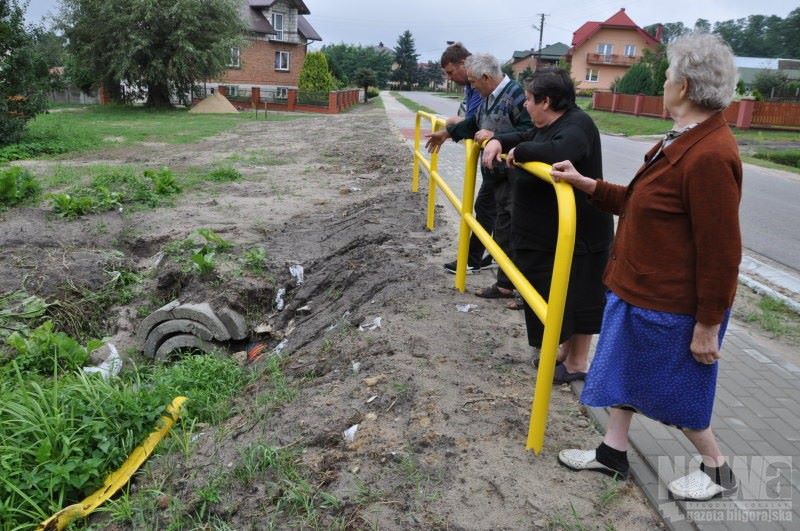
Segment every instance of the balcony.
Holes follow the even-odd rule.
[[[640,59],[636,57],[612,54],[605,55],[594,53],[587,53],[586,62],[590,65],[599,65],[622,66],[629,67],[636,63]]]

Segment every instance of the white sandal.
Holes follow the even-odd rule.
[[[588,470],[595,471],[624,480],[628,478],[628,471],[622,472],[609,467],[596,460],[596,450],[565,449],[559,452],[558,459],[559,463],[575,471]]]
[[[668,486],[668,490],[673,499],[681,500],[700,501],[706,501],[718,496],[728,496],[735,493],[738,489],[738,481],[732,488],[726,488],[714,482],[710,476],[703,471],[698,469],[687,475],[672,481]]]

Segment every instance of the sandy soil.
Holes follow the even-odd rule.
[[[158,528],[165,528],[173,500],[190,512],[202,506],[198,491],[242,463],[242,450],[257,443],[297,449],[311,484],[343,501],[339,508],[319,509],[319,519],[312,523],[275,508],[275,491],[266,477],[246,486],[227,481],[218,502],[207,504],[206,515],[237,529],[332,527],[378,529],[533,529],[563,526],[646,530],[663,526],[633,481],[615,485],[603,475],[567,472],[554,459],[560,447],[593,447],[601,438],[568,386],[554,390],[544,453],[537,457],[524,449],[534,374],[521,312],[505,310],[502,303],[456,292],[440,264],[453,258],[454,226],[441,219],[435,232],[424,231],[424,195],[409,192],[411,153],[388,124],[383,110],[360,106],[345,115],[312,117],[292,122],[254,122],[190,146],[150,145],[106,151],[57,162],[77,166],[93,163],[202,168],[230,159],[246,178],[240,182],[210,186],[180,196],[173,207],[129,213],[112,212],[68,222],[53,216],[45,206],[8,211],[0,221],[0,292],[16,287],[24,276],[31,291],[48,296],[68,295],[73,287],[95,288],[107,279],[107,270],[126,265],[146,275],[141,295],[129,305],[111,309],[102,324],[121,348],[137,348],[132,336],[140,318],[135,309],[150,300],[226,302],[245,314],[251,327],[267,321],[276,332],[262,337],[271,347],[286,336],[283,370],[299,394],[287,404],[265,405],[257,399],[270,385],[265,379],[244,390],[224,426],[199,428],[192,453],[152,459],[133,490],[159,489],[167,498]],[[259,276],[223,271],[211,279],[182,273],[168,260],[156,260],[167,244],[185,238],[200,227],[211,228],[240,248],[262,246],[267,252],[270,274]],[[274,294],[279,287],[287,287],[287,307],[280,313],[273,309]],[[287,270],[292,263],[305,266],[305,283],[297,286]],[[490,272],[469,277],[471,290],[491,283]],[[27,164],[37,173],[52,171],[53,161]],[[341,432],[358,423],[355,441],[346,443]],[[380,329],[360,331],[359,325],[381,317]],[[455,308],[464,302],[478,305],[467,314]]]

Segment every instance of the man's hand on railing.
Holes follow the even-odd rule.
[[[502,153],[502,146],[499,140],[492,139],[483,147],[482,164],[483,166],[489,169],[493,169],[495,162],[502,163],[501,155]]]
[[[492,131],[485,129],[481,129],[474,134],[473,140],[480,145],[492,138],[493,138],[494,134]]]
[[[509,152],[506,157],[506,163],[509,168],[513,167],[515,163],[515,158],[514,156],[515,148],[512,148]]]
[[[450,136],[446,129],[445,129],[431,133],[426,134],[423,136],[427,139],[425,147],[429,153],[437,153],[439,150],[442,143]]]

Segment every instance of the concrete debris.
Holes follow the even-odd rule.
[[[246,338],[249,333],[245,319],[242,315],[227,306],[216,312],[208,302],[183,304],[178,300],[174,300],[150,314],[141,323],[136,334],[136,339],[145,355],[152,358],[164,359],[173,351],[184,348],[195,348],[206,351],[223,346],[220,343],[232,340],[238,341]]]

